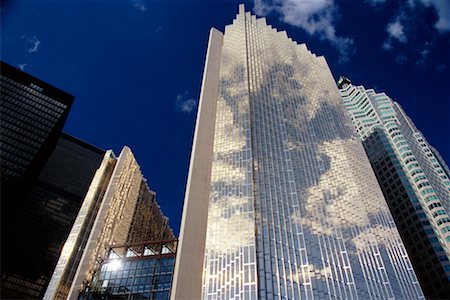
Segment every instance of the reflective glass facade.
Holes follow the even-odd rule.
[[[84,253],[96,218],[99,210],[110,179],[116,163],[116,158],[112,151],[108,150],[103,157],[102,161],[93,178],[88,191],[85,197],[69,235],[65,242],[46,290],[43,299],[66,299],[68,294],[81,259]]]
[[[6,224],[13,235],[10,239],[1,238],[4,246],[1,251],[7,255],[2,264],[2,298],[42,298],[52,275],[62,248],[81,206],[95,172],[99,165],[105,152],[66,134],[62,134],[53,152],[35,183],[31,187],[30,191],[24,195],[18,211],[11,212],[15,217]],[[30,255],[30,244],[33,248],[33,255]]]
[[[348,78],[341,77],[338,83],[343,102],[349,113],[359,136],[362,141],[383,192],[388,203],[409,255],[426,298],[433,299],[447,298],[450,294],[450,266],[449,255],[450,227],[449,218],[450,184],[448,168],[439,153],[429,145],[425,138],[406,115],[398,103],[394,102],[384,93],[378,93],[371,89],[366,89],[362,86],[353,86]]]
[[[171,285],[173,274],[176,251],[176,240],[146,243],[130,246],[114,246],[109,251],[107,259],[104,260],[99,271],[94,277],[92,282],[80,299],[154,299],[165,300],[169,299]]]
[[[0,109],[2,114],[0,121],[1,152],[0,157],[2,179],[11,181],[18,180],[30,180],[38,175],[55,146],[73,101],[72,96],[48,84],[1,61],[0,87],[1,95]]]
[[[73,101],[73,96],[1,61],[0,74],[0,115],[1,215],[1,292],[0,299],[33,299],[42,298],[65,240],[69,233],[96,169],[101,161],[104,151],[61,132]]]
[[[80,292],[85,290],[86,286],[92,282],[93,276],[100,268],[102,262],[108,255],[108,248],[117,245],[132,244],[147,241],[173,240],[174,236],[168,222],[168,218],[163,215],[160,208],[155,199],[155,193],[151,191],[130,148],[124,147],[117,159],[111,150],[107,152],[92,181],[85,199],[60,256],[49,285],[43,299],[77,299]]]
[[[220,63],[214,122],[215,126],[207,219],[203,275],[201,295],[202,299],[406,299],[424,298],[404,247],[362,145],[353,128],[325,59],[314,55],[303,45],[292,41],[285,32],[280,32],[245,11],[242,4],[232,25],[226,26],[219,52]],[[202,184],[204,179],[190,171],[189,189],[193,183]],[[201,96],[198,120],[202,120],[203,105],[212,99]],[[190,229],[181,227],[180,252],[184,251],[184,236]],[[193,151],[198,151],[201,132],[197,127]],[[202,217],[193,214],[184,216],[181,224],[188,224],[187,219]],[[205,74],[209,72],[211,53],[209,49]],[[176,289],[184,283],[182,278],[175,278]],[[194,200],[186,198],[185,211]],[[183,258],[180,254],[180,269],[178,276],[183,276],[181,266]],[[184,299],[180,292],[172,299]]]

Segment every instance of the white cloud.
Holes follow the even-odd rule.
[[[24,71],[24,70],[27,65],[28,64],[24,63],[22,64],[18,64],[19,69],[22,71]]]
[[[387,25],[386,30],[389,33],[390,37],[394,38],[398,40],[403,43],[405,43],[407,40],[406,36],[404,32],[404,28],[399,19],[396,20],[396,21]]]
[[[291,215],[292,221],[297,222],[305,226],[309,226],[315,234],[326,234],[331,235],[339,227],[353,226],[362,227],[370,225],[370,215],[383,214],[387,214],[389,211],[386,205],[382,205],[383,201],[383,197],[379,189],[369,187],[365,185],[367,178],[375,179],[370,169],[366,169],[367,167],[366,163],[353,163],[355,156],[363,158],[365,154],[361,149],[357,140],[352,139],[342,140],[336,139],[322,143],[319,147],[318,157],[325,155],[330,159],[330,167],[321,175],[317,184],[308,188],[306,195],[305,208],[306,214],[302,216],[299,213]],[[355,201],[355,199],[363,199],[360,201]]]
[[[426,44],[424,49],[420,52],[420,58],[416,63],[416,65],[423,66],[424,66],[429,56],[430,51],[427,47],[427,44]]]
[[[318,35],[323,39],[328,41],[337,48],[341,56],[340,61],[343,62],[347,61],[349,56],[354,52],[353,43],[353,39],[337,36],[333,22],[335,21],[336,7],[333,0],[275,0],[271,1],[265,0],[255,0],[254,11],[258,15],[264,16],[272,12],[277,12],[281,17],[282,21],[296,27],[303,28],[309,35]]]
[[[219,123],[215,130],[215,134],[218,136],[227,136],[227,146],[215,151],[221,155],[229,155],[237,151],[241,151],[246,145],[246,138],[245,133],[240,125],[233,122],[233,118],[228,118],[228,117],[223,119],[225,121]],[[230,106],[223,97],[218,97],[217,104],[217,111],[220,111],[222,116],[233,116],[234,114]],[[241,112],[245,112],[245,108],[240,108]],[[244,100],[240,103],[243,104]]]
[[[186,91],[185,93],[179,94],[177,96],[175,103],[175,107],[178,111],[186,113],[191,113],[195,108],[197,104],[197,101],[193,98],[188,98],[188,92]]]
[[[393,48],[390,40],[387,40],[387,41],[383,43],[382,47],[383,49],[388,51],[391,50],[393,49],[391,48]]]
[[[31,53],[38,52],[39,48],[41,42],[38,39],[36,35],[30,38],[29,36],[25,36],[25,35],[20,38],[23,40],[25,40],[31,44],[31,46],[28,50],[28,53]]]
[[[213,168],[211,174],[211,182],[217,182],[221,181],[231,185],[234,182],[241,182],[245,181],[246,177],[246,169],[237,167],[231,164],[224,161],[216,160],[213,164]]]
[[[220,224],[220,226],[208,226],[207,233],[207,249],[205,255],[214,253],[223,257],[227,257],[231,253],[236,253],[244,246],[252,245],[254,242],[254,220],[251,213],[246,213],[239,210],[244,206],[251,207],[253,200],[254,199],[250,197],[228,196],[218,196],[219,200],[214,201],[210,201],[208,212],[208,224]],[[239,271],[234,273],[238,275]],[[229,237],[232,233],[232,238]]]
[[[409,7],[413,10],[420,9],[421,5],[415,5],[420,3],[425,6],[434,8],[438,17],[438,21],[433,25],[437,30],[442,33],[450,31],[450,1],[446,0],[407,0]]]
[[[382,45],[383,50],[391,51],[399,45],[396,41],[404,45],[400,47],[406,54],[402,54],[396,55],[395,60],[398,64],[403,64],[408,60],[415,61],[417,65],[421,67],[426,66],[425,62],[430,62],[429,58],[433,56],[432,52],[436,47],[430,47],[430,45],[434,45],[439,37],[434,33],[429,32],[432,27],[442,34],[450,31],[450,0],[402,0],[390,23],[386,25],[387,38]],[[436,23],[430,22],[429,12],[434,9],[437,19]],[[366,3],[370,1],[366,0]]]
[[[389,51],[393,49],[393,45],[392,44],[393,40],[397,40],[402,43],[406,43],[407,39],[407,38],[404,32],[404,27],[401,22],[399,17],[398,16],[395,22],[389,23],[386,27],[386,31],[389,35],[388,39],[383,43],[382,48],[387,51]]]
[[[137,0],[133,0],[132,2],[134,7],[139,10],[143,12],[147,10],[146,6],[141,2],[143,1]]]
[[[435,25],[436,29],[441,32],[450,31],[450,1],[446,0],[420,0],[424,5],[429,6],[433,6],[436,10],[439,19]]]

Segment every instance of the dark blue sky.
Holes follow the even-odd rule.
[[[213,26],[223,31],[225,25],[231,23],[237,11],[239,1],[147,1],[141,0],[89,1],[85,0],[57,1],[28,1],[2,1],[1,20],[1,59],[41,79],[74,95],[75,101],[65,128],[66,132],[99,147],[119,152],[124,144],[131,147],[165,214],[170,218],[172,228],[178,234],[192,140],[197,100],[199,95],[209,29]],[[450,162],[450,69],[450,1],[440,0],[334,0],[276,0],[270,2],[259,0],[246,2],[246,8],[267,16],[268,23],[279,29],[285,29],[294,40],[306,43],[312,52],[325,56],[336,79],[341,75],[349,77],[353,82],[385,92],[401,104],[432,145],[438,149],[446,161]]]

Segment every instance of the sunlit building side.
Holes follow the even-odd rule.
[[[44,299],[62,299],[66,298],[68,294],[73,281],[73,278],[77,269],[84,251],[99,209],[110,180],[113,171],[116,164],[116,159],[112,151],[108,150],[105,154],[101,163],[95,174],[77,217],[68,237],[65,243],[45,294]]]
[[[304,44],[299,44],[267,24],[265,19],[253,16],[241,5],[232,25],[226,25],[224,34],[215,29],[211,30],[204,72],[184,205],[171,299],[422,299],[423,295],[407,254],[363,147],[357,136],[325,59],[310,52]]]
[[[81,295],[80,299],[102,299],[106,300],[111,299],[169,299],[175,261],[177,240],[165,240],[167,241],[150,242],[127,245],[117,245],[110,248],[107,256],[101,265],[99,270],[94,276],[92,282]]]
[[[131,151],[128,147],[124,147],[118,157],[108,150],[92,182],[82,207],[64,247],[46,293],[44,299],[77,299],[79,295],[92,281],[93,277],[99,270],[103,260],[107,257],[109,247],[136,243],[147,241],[174,240],[174,236],[167,219],[161,212],[160,208],[155,199],[155,193],[150,190]]]
[[[388,203],[425,295],[428,299],[444,299],[450,297],[450,216],[450,184],[448,167],[435,148],[430,146],[423,134],[417,129],[412,121],[405,113],[401,106],[384,93],[378,93],[371,89],[353,85],[349,79],[341,77],[338,82],[343,102],[350,115],[358,135],[362,141],[385,197]]]

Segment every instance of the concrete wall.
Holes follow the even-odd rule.
[[[171,299],[201,299],[201,293],[206,231],[211,174],[217,95],[218,94],[220,65],[223,34],[212,27],[210,32],[208,48],[206,59],[194,138],[184,204],[173,282],[172,286]]]

